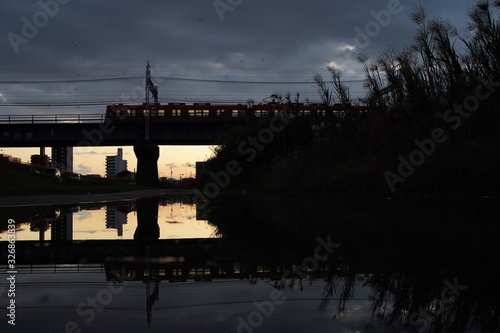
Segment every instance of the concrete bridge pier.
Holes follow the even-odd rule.
[[[153,143],[149,140],[142,140],[134,142],[134,151],[137,158],[137,168],[136,181],[137,185],[148,186],[158,186],[158,170],[157,161],[159,157],[159,146]]]

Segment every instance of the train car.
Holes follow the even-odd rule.
[[[274,104],[260,104],[250,107],[241,104],[235,105],[213,105],[206,103],[189,105],[184,104],[152,105],[147,109],[145,105],[130,105],[120,104],[108,105],[106,109],[106,118],[115,121],[138,121],[148,115],[151,121],[157,121],[168,120],[172,121],[179,120],[200,120],[217,119],[234,120],[250,118],[260,118],[285,117],[289,118],[298,117],[310,117],[319,118],[332,117],[340,119],[348,117],[357,117],[370,111],[368,107],[364,106],[344,106],[340,105],[328,106],[321,104],[294,104],[290,105]]]
[[[152,121],[159,120],[186,120],[190,119],[194,120],[199,119],[231,119],[248,117],[248,110],[247,106],[241,105],[212,105],[208,104],[195,104],[191,105],[181,104],[155,105],[150,105],[148,109],[143,105],[126,105],[122,104],[108,105],[106,109],[106,118],[113,120],[135,120],[142,119],[148,115]]]

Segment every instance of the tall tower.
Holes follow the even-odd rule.
[[[59,169],[68,171],[69,172],[73,172],[73,147],[52,147],[52,161],[53,167],[59,168]]]
[[[106,156],[106,177],[116,178],[118,174],[119,173],[123,171],[127,170],[128,165],[127,160],[123,160],[123,150],[122,148],[118,148],[117,153],[117,155],[113,156]]]

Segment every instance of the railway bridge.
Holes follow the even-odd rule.
[[[215,119],[175,119],[149,122],[149,137],[145,140],[145,123],[141,120],[121,122],[114,122],[108,119],[103,115],[45,115],[19,116],[0,116],[0,147],[81,147],[104,146],[133,146],[138,161],[137,170],[137,183],[143,185],[155,185],[158,180],[157,160],[159,156],[159,145],[207,145],[214,144],[223,134],[226,128],[237,120]]]

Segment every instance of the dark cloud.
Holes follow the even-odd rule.
[[[219,82],[176,81],[168,78],[186,78],[208,80],[271,81],[309,81],[313,72],[325,72],[325,65],[331,61],[345,68],[345,80],[360,80],[363,72],[351,54],[344,52],[345,48],[355,45],[356,28],[364,31],[368,23],[375,20],[374,14],[385,10],[397,0],[355,1],[316,0],[312,1],[243,1],[231,11],[224,12],[222,22],[211,0],[178,1],[131,1],[124,3],[116,0],[102,1],[79,1],[73,0],[58,6],[56,15],[45,15],[39,1],[1,2],[0,9],[4,16],[0,23],[0,53],[3,81],[68,80],[58,84],[0,84],[0,103],[17,103],[30,101],[41,104],[61,101],[70,104],[64,111],[83,113],[101,113],[105,104],[122,101],[141,103],[145,62],[150,59],[162,101],[214,101],[243,102],[250,97],[257,101],[272,93],[301,92],[302,96],[316,98],[313,84],[288,85],[270,84],[230,84]],[[460,30],[464,28],[466,13],[474,3],[467,1],[444,1],[440,2],[400,0],[401,13],[390,16],[390,21],[360,50],[374,57],[387,47],[401,48],[412,43],[415,26],[408,17],[418,4],[428,8],[431,15],[449,18]],[[0,107],[0,113],[24,112],[29,113],[54,113],[62,110],[48,107]],[[115,81],[77,82],[73,80],[117,77],[128,78]],[[351,95],[362,98],[361,83],[353,84]],[[26,21],[35,24],[36,33],[26,36]],[[12,34],[19,36],[26,41],[13,46]],[[80,105],[82,101],[103,104],[94,106]],[[53,5],[57,0],[44,0],[41,2]]]

